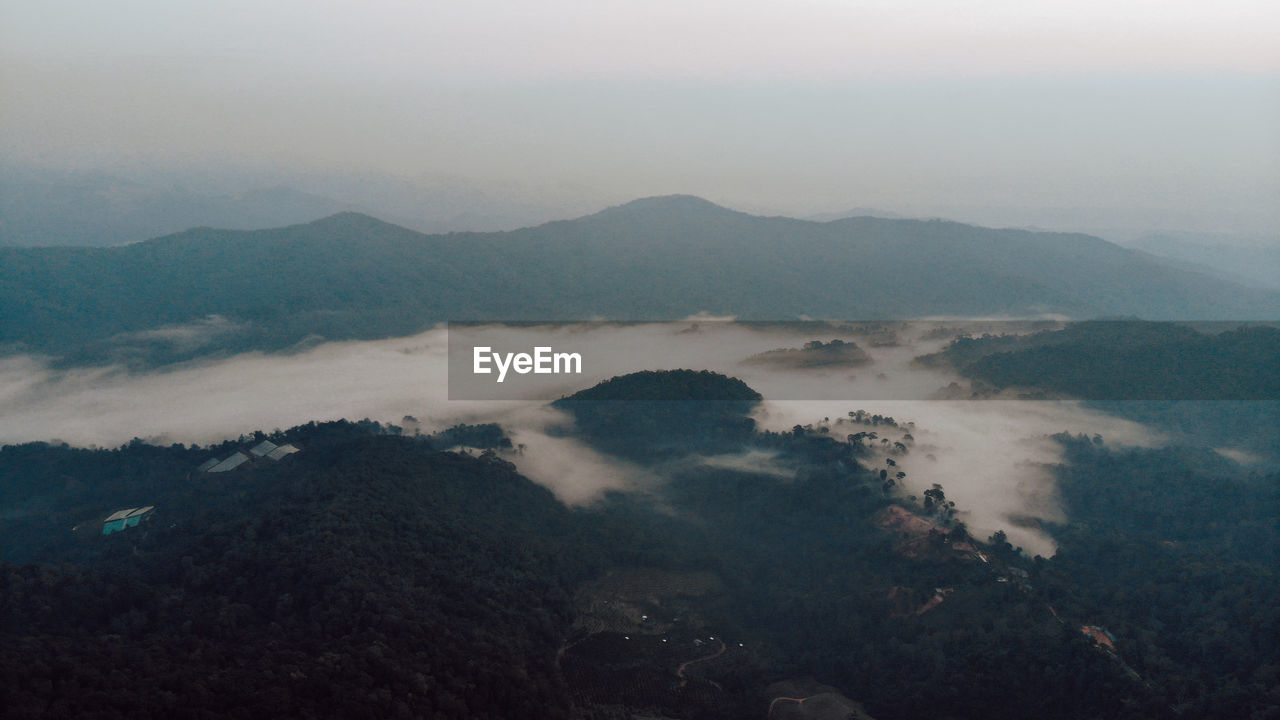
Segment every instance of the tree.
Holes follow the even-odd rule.
[[[946,499],[944,490],[940,484],[934,483],[931,488],[924,491],[924,505],[925,509],[933,509],[935,506],[940,507],[945,507]]]
[[[1014,549],[1007,539],[1007,534],[1002,530],[998,530],[988,538],[988,543],[992,548],[995,555],[1002,557],[1008,557],[1014,555]]]

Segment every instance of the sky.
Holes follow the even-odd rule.
[[[406,178],[452,178],[484,188],[514,188],[606,205],[656,194],[690,193],[745,210],[799,215],[861,207],[998,224],[1056,227],[1181,229],[1278,237],[1280,220],[1280,4],[1263,0],[1225,0],[1217,3],[1134,0],[919,0],[915,2],[594,0],[377,2],[316,1],[0,0],[0,159],[61,168],[172,171],[195,178],[217,172],[377,173]]]

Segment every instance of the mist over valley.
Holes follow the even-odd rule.
[[[6,526],[24,540],[9,545],[4,561],[20,564],[61,558],[87,568],[134,564],[152,575],[168,563],[194,561],[192,542],[257,546],[270,560],[258,570],[234,570],[206,551],[197,565],[216,578],[294,566],[277,543],[304,543],[304,558],[331,573],[346,563],[292,522],[342,505],[346,523],[375,508],[396,518],[402,555],[377,571],[389,578],[424,568],[414,544],[442,542],[454,521],[483,523],[491,550],[436,546],[442,562],[467,562],[473,552],[508,552],[516,532],[534,553],[467,576],[491,589],[511,569],[564,565],[561,591],[510,588],[529,597],[508,608],[549,604],[569,618],[552,665],[534,655],[523,666],[576,697],[572,707],[598,707],[622,700],[720,716],[779,706],[764,687],[816,649],[862,637],[927,632],[935,620],[982,623],[1014,611],[1026,621],[956,649],[971,663],[1029,633],[1042,639],[1026,660],[1031,670],[1060,650],[1048,638],[1073,639],[1071,660],[1117,695],[1159,704],[1159,692],[1125,677],[1157,672],[1125,652],[1090,645],[1076,625],[1137,634],[1146,621],[1097,603],[1113,580],[1079,581],[1094,561],[1100,522],[1112,532],[1154,533],[1154,547],[1223,554],[1236,534],[1217,524],[1180,526],[1179,503],[1251,503],[1245,531],[1264,543],[1273,508],[1275,400],[1232,400],[1253,431],[1188,432],[1176,420],[1187,401],[1098,403],[1072,399],[1055,388],[1054,356],[1069,364],[1079,341],[1126,338],[1143,352],[1240,333],[1271,343],[1268,326],[1202,335],[1165,324],[1088,325],[1055,319],[849,323],[750,323],[703,315],[677,322],[475,324],[374,341],[319,342],[285,352],[216,353],[156,368],[65,364],[34,356],[9,355],[0,371],[5,417],[0,455]],[[449,364],[450,343],[566,347],[582,354],[584,371],[505,389],[501,399],[455,399],[469,392]],[[824,664],[809,671],[844,680],[840,691],[882,712],[899,705],[904,691],[926,704],[943,699],[891,669]],[[173,609],[156,607],[130,628],[111,626],[163,656],[195,637],[237,637],[235,629],[166,631]],[[216,344],[227,322],[218,318],[133,336],[133,343]],[[1002,391],[986,357],[1049,352],[1038,386],[1017,374]],[[151,508],[142,528],[103,538],[95,512],[130,503]],[[61,632],[94,632],[87,621],[29,615],[30,589],[9,584],[18,617]],[[376,601],[420,623],[470,621],[403,596]],[[812,572],[843,597],[836,605],[777,610],[792,592],[814,593]],[[246,632],[269,617],[262,602],[287,589],[241,596]],[[796,622],[839,627],[828,641],[794,641]],[[191,574],[174,580],[194,602],[220,602]],[[305,606],[329,612],[346,602],[324,590]],[[1236,581],[1266,584],[1253,561],[1241,561]],[[378,641],[411,666],[411,645],[386,637]],[[154,578],[142,580],[130,603],[151,606]],[[1172,467],[1182,474],[1155,497],[1124,497],[1167,482]],[[1157,519],[1148,531],[1135,512],[1144,502]],[[437,651],[470,655],[475,648],[446,641]],[[245,459],[225,473],[210,465],[241,454]],[[251,662],[264,669],[282,661],[267,652]],[[681,674],[695,660],[705,665],[697,676]],[[231,534],[214,518],[232,512]],[[1151,637],[1151,651],[1166,651],[1166,640]],[[85,668],[103,661],[80,652]],[[277,446],[294,454],[265,458]]]
[[[1186,4],[1048,0],[1038,3],[645,2],[197,3],[0,2],[0,715],[9,720],[236,718],[519,720],[1081,720],[1274,720],[1280,717],[1280,443],[1280,8],[1263,0]]]

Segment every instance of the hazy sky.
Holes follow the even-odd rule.
[[[1280,217],[1280,5],[1272,0],[1201,2],[1096,0],[695,2],[579,0],[401,2],[0,0],[0,157],[60,166],[152,165],[198,172],[213,165],[381,171],[409,177],[462,177],[482,184],[515,183],[614,202],[644,195],[685,192],[744,208],[801,213],[865,206],[1018,223],[1147,226],[1276,234]]]

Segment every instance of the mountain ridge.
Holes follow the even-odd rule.
[[[1280,295],[1183,270],[1093,236],[987,228],[944,221],[850,218],[823,223],[740,213],[688,195],[642,199],[582,217],[504,232],[424,234],[357,212],[344,212],[306,223],[265,230],[230,231],[201,228],[113,248],[0,248],[0,315],[16,320],[0,325],[0,348],[54,355],[106,353],[127,334],[219,316],[254,331],[232,350],[285,348],[304,338],[363,339],[412,333],[446,320],[673,320],[704,312],[750,320],[793,320],[802,316],[843,319],[1060,314],[1075,318],[1126,316],[1170,320],[1270,320],[1280,316]]]
[[[902,227],[907,224],[989,232],[1028,239],[1043,238],[1076,239],[1123,253],[1151,256],[1145,249],[1125,247],[1089,233],[1052,230],[1037,230],[1013,227],[992,227],[941,218],[886,217],[871,215],[846,216],[819,220],[781,215],[758,215],[729,208],[693,195],[673,194],[643,197],[578,217],[554,220],[509,231],[472,231],[424,232],[356,210],[345,210],[313,220],[271,228],[244,230],[206,226],[200,226],[128,244],[136,245],[168,240],[199,232],[238,233],[265,233],[304,228],[327,232],[361,229],[383,229],[430,238],[464,235],[504,235],[576,222],[621,219],[633,222],[652,221],[660,212],[668,216],[681,215],[689,219],[706,220],[712,217],[801,224],[863,231],[874,227]]]

